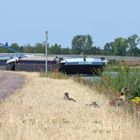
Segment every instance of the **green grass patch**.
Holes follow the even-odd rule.
[[[122,89],[122,88],[126,87],[130,89],[130,94],[126,95],[128,100],[134,99],[136,97],[140,97],[140,68],[133,67],[127,66],[121,66],[117,65],[119,66],[109,66],[105,68],[103,73],[99,76],[101,78],[96,78],[98,79],[92,81],[88,81],[80,77],[80,75],[77,75],[73,77],[74,81],[78,82],[79,83],[91,87],[89,88],[93,88],[100,92],[105,94],[111,98],[115,97],[118,93],[119,94]],[[93,78],[94,80],[94,77]]]
[[[140,96],[140,69],[138,68],[132,68],[128,66],[117,66],[119,67],[115,67],[115,71],[117,74],[115,75],[109,74],[114,71],[111,70],[113,70],[111,66],[110,70],[108,67],[105,71],[103,75],[102,75],[100,80],[98,80],[95,84],[100,90],[108,92],[114,94],[121,91],[122,88],[127,87],[131,89],[131,93],[128,98],[129,99],[136,98],[134,97]]]

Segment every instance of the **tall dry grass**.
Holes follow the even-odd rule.
[[[20,73],[26,76],[25,83],[22,88],[18,90],[9,98],[0,104],[0,140],[93,140],[91,139],[98,140],[139,140],[140,136],[140,129],[139,122],[134,118],[133,118],[125,112],[124,112],[122,108],[116,108],[108,106],[108,99],[101,93],[97,93],[92,89],[87,86],[82,85],[77,83],[70,79],[60,80],[40,77],[38,73]],[[70,93],[70,96],[74,98],[77,102],[72,102],[64,101],[63,95],[66,91]],[[86,106],[86,104],[90,103],[95,100],[101,107],[97,108]]]

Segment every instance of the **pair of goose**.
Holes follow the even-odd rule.
[[[117,98],[116,99],[109,102],[109,105],[112,106],[122,106],[125,102],[125,97],[126,93],[130,91],[130,89],[125,87],[125,88],[122,89],[120,93],[121,95]],[[67,92],[65,92],[64,95],[64,100],[76,102],[76,100],[72,98],[69,97],[69,93]],[[90,103],[92,104],[86,104],[86,106],[92,106],[96,108],[97,108],[101,107],[95,102]]]
[[[72,98],[69,97],[69,94],[70,93],[66,92],[64,94],[64,100],[76,102],[76,100]],[[86,106],[94,106],[95,108],[99,108],[100,106],[95,102],[90,103],[92,104],[86,104]]]

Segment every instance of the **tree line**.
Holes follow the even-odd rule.
[[[71,44],[71,48],[65,48],[60,45],[56,43],[55,44],[50,46],[48,43],[48,54],[64,54],[68,55],[71,54],[75,54],[94,55],[107,55],[124,56],[140,56],[140,47],[139,49],[140,41],[140,37],[136,34],[134,34],[126,38],[119,37],[115,39],[111,42],[107,42],[103,47],[103,48],[94,45],[93,40],[91,35],[87,34],[88,35],[77,35],[73,37]],[[30,45],[30,44],[22,46],[18,45],[17,43],[14,43],[9,46],[15,49],[21,53],[45,53],[45,44],[43,43],[37,43],[33,46]],[[12,53],[11,51],[0,47],[0,53]]]

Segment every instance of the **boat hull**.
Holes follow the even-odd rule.
[[[67,74],[93,74],[100,75],[98,74],[102,73],[103,69],[103,65],[69,65],[61,64],[60,71],[61,71]]]

